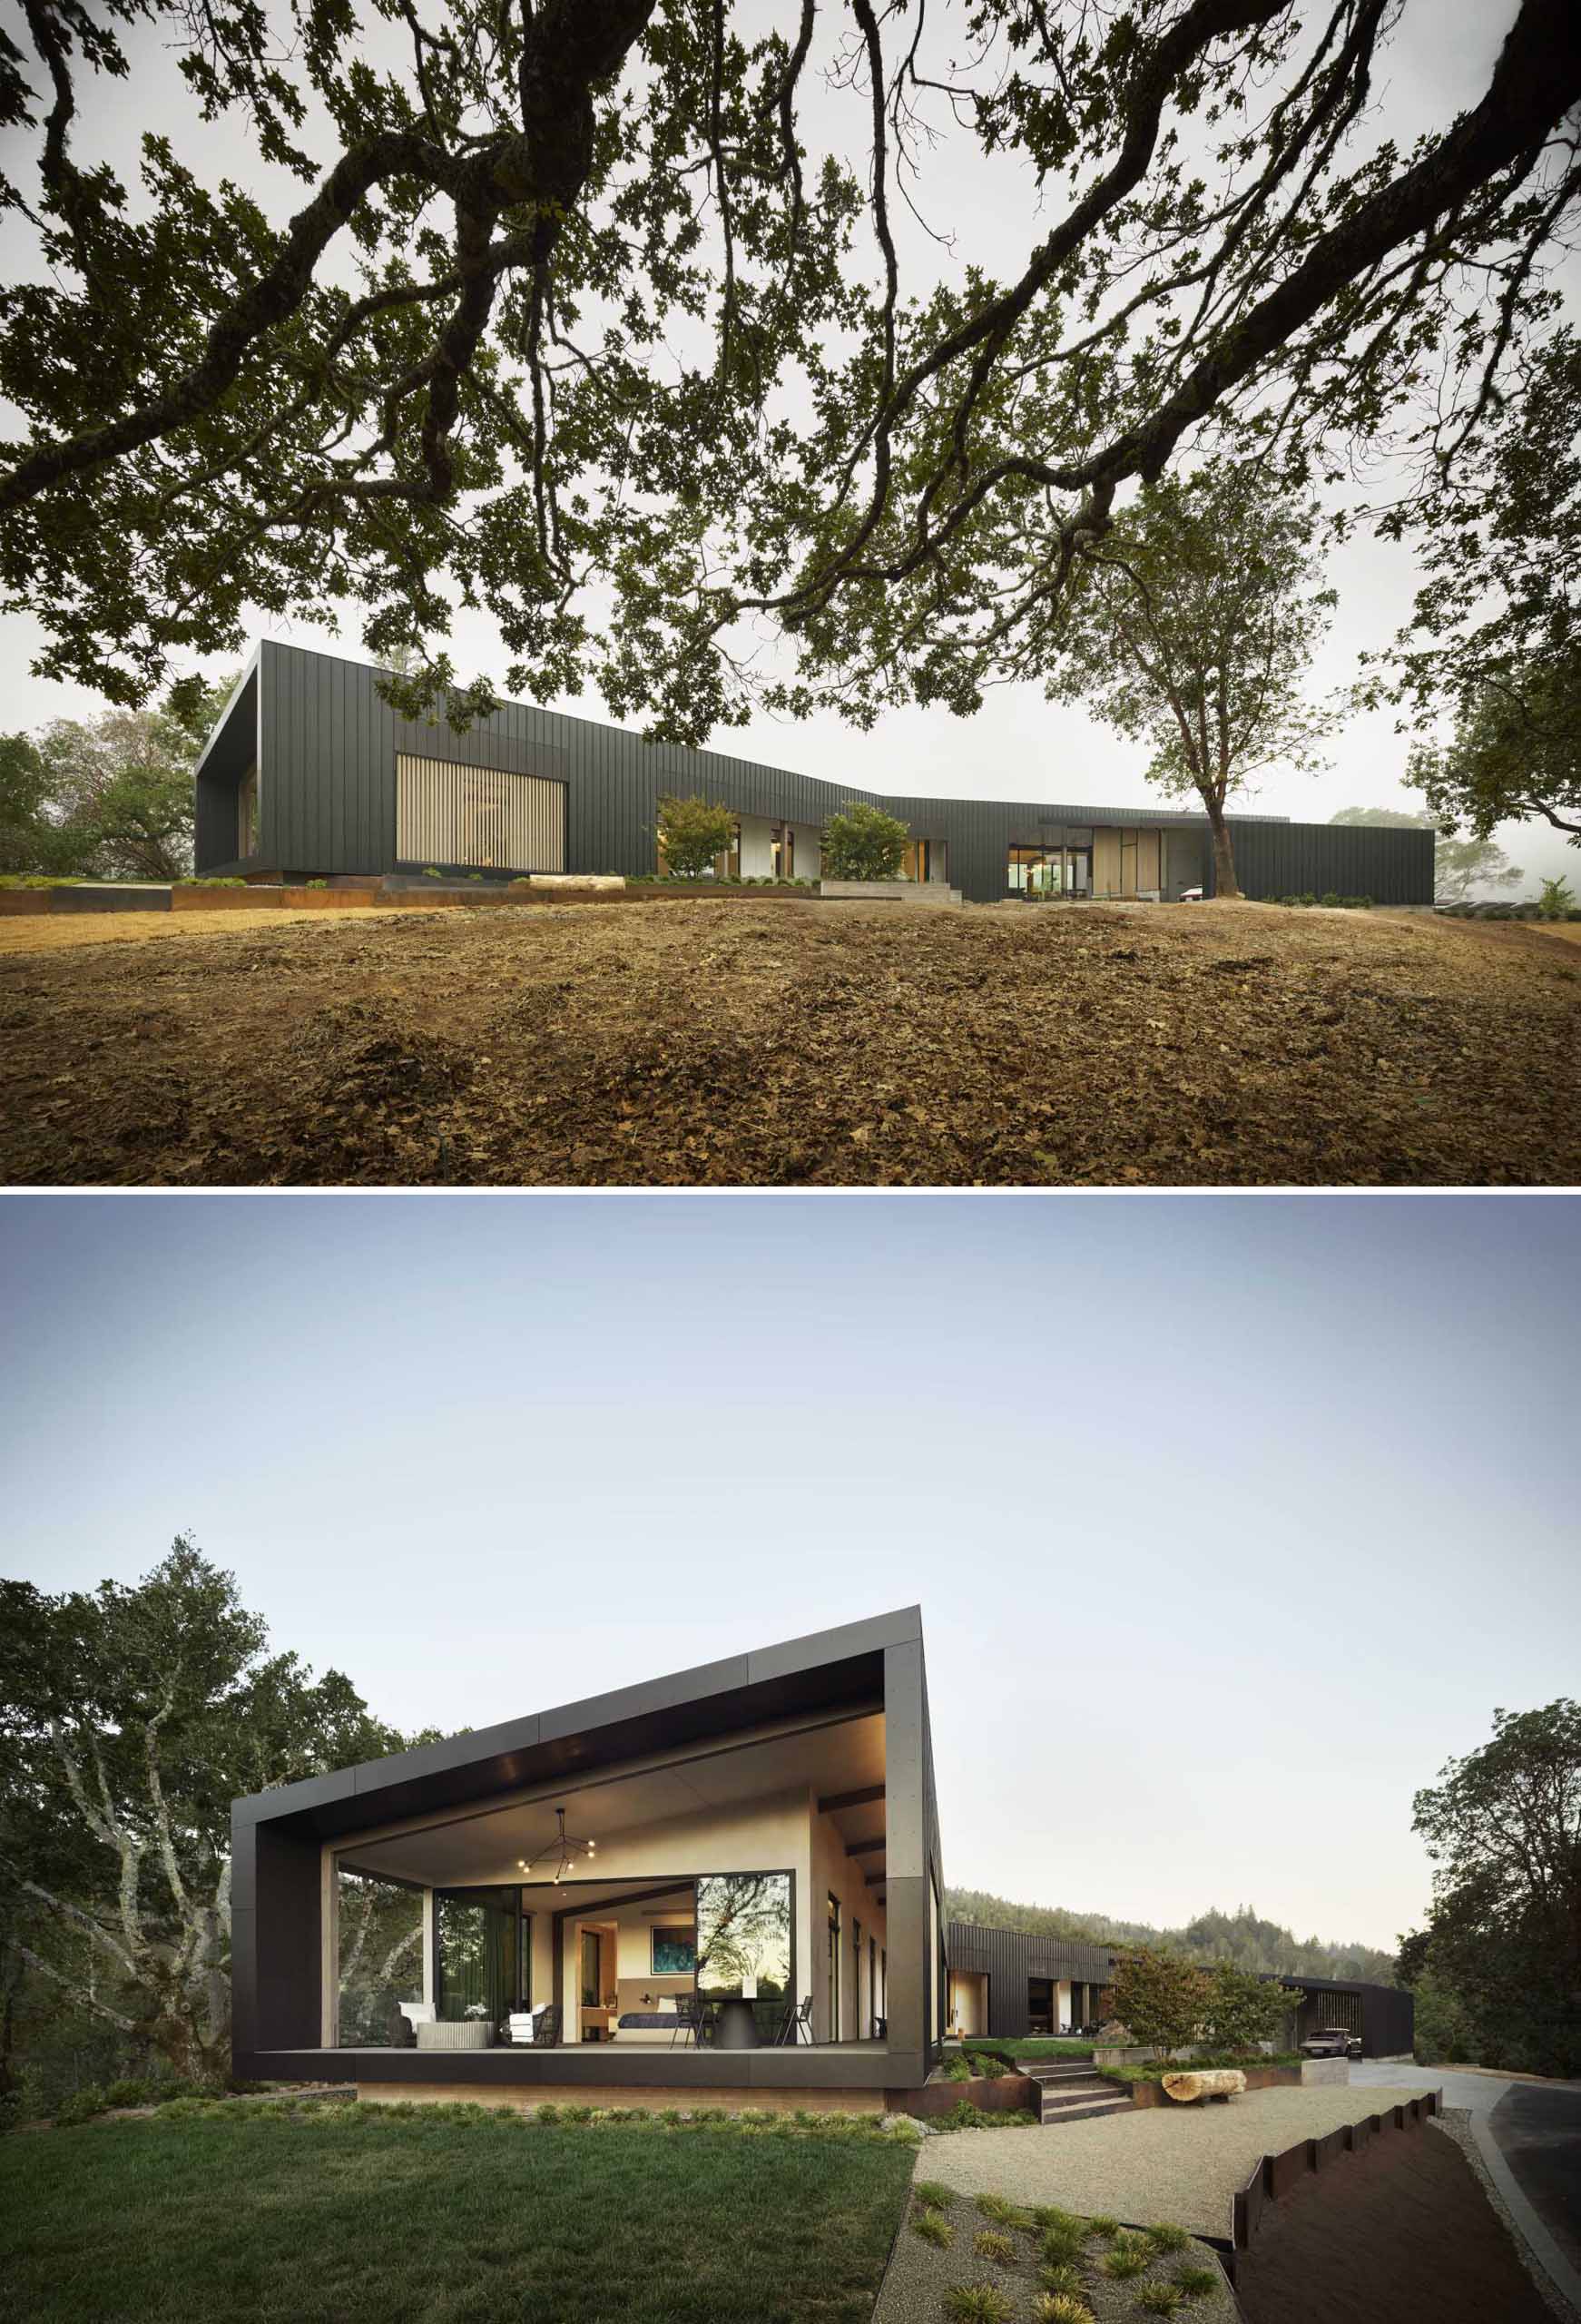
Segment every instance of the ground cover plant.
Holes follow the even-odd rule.
[[[865,2324],[906,2200],[912,2151],[907,2143],[849,2129],[811,2134],[783,2121],[746,2130],[703,2119],[672,2126],[632,2118],[574,2123],[478,2108],[281,2107],[257,2101],[216,2107],[188,2100],[152,2116],[6,2140],[0,2148],[0,2265],[13,2302],[38,2324],[108,2324],[135,2315],[148,2324],[204,2324],[217,2315],[289,2315],[303,2323],[512,2316],[591,2324],[617,2314],[635,2324],[732,2324],[744,2314],[770,2324]]]
[[[991,2191],[970,2197],[935,2181],[915,2186],[908,2220],[914,2233],[900,2240],[875,2314],[874,2324],[911,2324],[932,2317],[983,2324],[1132,2324],[1144,2316],[1188,2312],[1213,2324],[1231,2324],[1232,2312],[1222,2275],[1208,2249],[1180,2229],[1163,2222],[1146,2230],[1120,2230],[1113,2220],[1077,2216],[1052,2207],[1026,2207]],[[987,2230],[972,2227],[974,2216],[993,2222]],[[961,2232],[938,2233],[954,2224]]]
[[[211,933],[111,941],[48,919],[0,919],[0,1006],[9,1068],[0,1162],[8,1184],[1497,1185],[1574,1183],[1581,1175],[1581,969],[1565,939],[1527,928],[1400,916],[1287,913],[1252,905],[896,912],[889,907],[671,902],[643,911],[572,906],[315,917],[288,923],[241,913]],[[1029,1051],[1080,1055],[1080,1073],[1027,1075]]]

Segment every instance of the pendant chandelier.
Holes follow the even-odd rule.
[[[556,1807],[557,1830],[555,1837],[531,1858],[518,1859],[518,1868],[530,1877],[539,1866],[553,1866],[552,1879],[557,1886],[580,1855],[590,1860],[595,1856],[597,1842],[566,1834],[565,1807]]]

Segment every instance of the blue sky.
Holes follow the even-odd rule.
[[[9,1571],[51,1590],[138,1576],[188,1527],[269,1620],[275,1644],[345,1670],[384,1718],[450,1728],[488,1721],[916,1600],[924,1606],[948,1876],[1015,1896],[1164,1922],[1244,1901],[1306,1933],[1387,1944],[1420,1912],[1429,1870],[1409,1830],[1410,1792],[1488,1734],[1491,1714],[1575,1691],[1581,1617],[1572,1427],[1578,1224],[1573,1197],[215,1196],[8,1196],[0,1205]]]

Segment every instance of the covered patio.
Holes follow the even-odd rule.
[[[263,1794],[254,1832],[239,1832],[238,1862],[264,1901],[250,1990],[245,1904],[239,1994],[249,2073],[354,2079],[366,2094],[498,2093],[503,2103],[586,2093],[718,2093],[718,2102],[770,2102],[766,2091],[847,2091],[843,2103],[881,2103],[883,2087],[919,2084],[942,2028],[943,1965],[937,1879],[895,1864],[921,1859],[933,1809],[923,1766],[919,1640],[883,1637],[909,1618],[897,1617],[827,1635],[857,1649],[797,1664],[820,1640],[774,1650],[766,1681],[721,1690],[705,1671],[604,1699],[624,1713],[577,1727],[577,1712],[544,1715],[563,1730],[547,1754],[468,1738],[352,1771],[349,1793],[292,1818]],[[291,1886],[279,1880],[270,1860],[289,1838]],[[301,1940],[312,1924],[316,1974],[309,1983]],[[260,2040],[262,2020],[293,2038]]]

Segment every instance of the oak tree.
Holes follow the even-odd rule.
[[[234,650],[256,613],[319,621],[354,602],[376,657],[413,656],[386,684],[412,711],[456,676],[444,645],[457,606],[485,609],[506,647],[510,689],[548,698],[596,683],[611,709],[693,741],[769,698],[838,700],[860,717],[907,694],[970,709],[1138,486],[1155,486],[1180,450],[1256,449],[1274,490],[1342,472],[1354,447],[1392,442],[1419,475],[1416,513],[1442,487],[1440,454],[1475,437],[1553,305],[1544,269],[1576,216],[1581,166],[1568,119],[1581,94],[1572,0],[1519,0],[1477,101],[1402,148],[1375,134],[1370,111],[1401,1],[967,0],[953,18],[858,1],[773,0],[751,15],[727,0],[292,0],[278,21],[253,0],[27,0],[25,43],[0,46],[0,119],[30,161],[0,192],[35,241],[30,273],[0,298],[0,389],[20,416],[0,461],[0,589],[44,625],[43,669],[137,703],[184,657]],[[150,132],[130,185],[98,148],[103,92],[173,46],[194,110],[230,127],[258,185],[201,173],[179,134]],[[899,222],[948,198],[952,152],[941,131],[1026,189],[1025,214],[992,267],[950,261]],[[796,668],[766,681],[756,653],[759,619],[790,637]],[[451,688],[454,716],[490,699],[482,682]],[[841,115],[819,131],[814,82]]]

